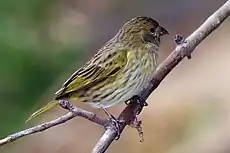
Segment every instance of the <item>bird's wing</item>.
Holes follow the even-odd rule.
[[[100,62],[97,64],[87,64],[74,73],[72,75],[62,86],[62,88],[57,92],[56,93],[56,99],[60,99],[63,97],[68,97],[68,93],[80,91],[84,89],[86,89],[92,86],[96,86],[97,84],[111,76],[114,76],[120,72],[124,67],[127,63],[127,53],[129,53],[125,50],[121,50],[119,51],[118,51],[109,58],[106,63],[102,62]]]

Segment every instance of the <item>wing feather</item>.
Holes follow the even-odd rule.
[[[96,64],[89,64],[90,62],[71,75],[71,76],[63,85],[61,89],[57,92],[56,93],[56,100],[64,98],[69,96],[69,94],[73,92],[77,93],[79,91],[86,90],[91,87],[96,85],[102,81],[109,78],[109,77],[114,76],[120,72],[125,66],[127,63],[127,51],[125,50],[120,50],[111,56],[107,63],[103,62],[99,62]]]

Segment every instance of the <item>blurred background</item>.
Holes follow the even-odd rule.
[[[195,30],[210,15],[223,4],[225,0],[212,1],[208,0],[176,0],[172,1],[164,0],[146,0],[136,1],[128,0],[124,1],[120,0],[40,0],[0,0],[0,7],[0,139],[12,133],[55,118],[67,112],[59,108],[53,110],[25,124],[27,117],[34,111],[52,99],[54,93],[71,74],[89,59],[103,44],[115,34],[125,21],[140,15],[149,16],[158,20],[160,24],[170,31],[171,35],[163,38],[160,53],[161,62],[174,49],[175,45],[172,39],[174,35],[179,33],[186,36]],[[230,73],[229,69],[230,61],[230,19],[229,19],[196,48],[191,60],[183,60],[167,77],[148,99],[149,106],[145,108],[139,117],[143,121],[143,125],[145,142],[141,144],[136,129],[126,128],[119,141],[114,142],[109,149],[109,153],[123,152],[138,153],[207,153],[230,153],[230,147]],[[103,132],[103,128],[81,118],[76,118],[66,123],[43,132],[16,141],[0,148],[1,153],[89,153]],[[114,114],[118,115],[125,105],[123,104],[108,109]],[[94,112],[100,115],[105,115],[99,110],[90,108],[86,105],[75,104],[80,107]]]

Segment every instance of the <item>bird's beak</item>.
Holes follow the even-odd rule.
[[[164,28],[160,26],[160,36],[162,36],[170,33]]]

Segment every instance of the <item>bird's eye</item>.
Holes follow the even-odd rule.
[[[150,28],[150,32],[153,33],[155,32],[155,29],[154,28]]]

